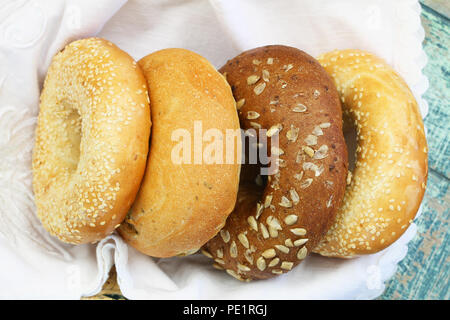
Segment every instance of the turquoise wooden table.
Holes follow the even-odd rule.
[[[448,300],[450,296],[450,267],[450,239],[448,229],[450,217],[450,194],[448,189],[450,174],[450,151],[449,147],[450,131],[450,61],[449,57],[450,39],[450,4],[449,0],[439,1],[428,1],[422,0],[422,21],[426,34],[423,45],[428,58],[428,63],[424,70],[425,75],[429,78],[430,86],[424,97],[429,105],[429,112],[425,120],[425,124],[428,129],[429,161],[429,172],[427,188],[423,204],[423,213],[415,221],[418,227],[418,234],[409,244],[408,254],[401,262],[394,277],[386,285],[386,289],[380,299],[443,299]]]
[[[450,241],[448,229],[448,225],[450,218],[450,194],[448,189],[450,176],[450,151],[449,147],[450,131],[450,61],[449,57],[450,39],[450,0],[421,0],[422,10],[422,21],[426,34],[423,45],[429,60],[424,72],[429,80],[430,86],[424,97],[429,105],[429,113],[425,120],[425,124],[428,129],[429,163],[429,172],[428,183],[423,205],[422,215],[415,220],[419,230],[416,236],[410,243],[407,256],[401,261],[395,274],[391,280],[386,283],[386,290],[378,299],[443,299],[448,300],[450,296],[449,283]],[[87,299],[123,299],[115,279],[115,271],[112,270],[111,276],[99,295]]]

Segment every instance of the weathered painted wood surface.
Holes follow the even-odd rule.
[[[449,190],[450,168],[450,63],[449,53],[450,43],[450,24],[448,19],[450,10],[450,0],[422,0],[422,23],[426,32],[426,37],[423,45],[429,60],[424,72],[430,81],[430,87],[425,96],[429,104],[429,113],[424,122],[428,129],[429,159],[430,169],[426,194],[424,199],[422,215],[415,220],[418,227],[418,235],[410,242],[407,256],[400,263],[396,273],[391,280],[387,282],[385,292],[378,299],[450,299],[450,236],[448,231],[450,218],[450,194]],[[124,299],[115,281],[115,271],[112,270],[111,277],[105,285],[103,291],[92,299]]]
[[[422,215],[415,220],[418,227],[418,234],[409,244],[408,255],[402,260],[394,277],[387,283],[385,292],[379,299],[450,299],[450,237],[449,233],[450,209],[450,194],[449,190],[450,168],[450,74],[450,61],[449,57],[450,39],[450,23],[445,12],[436,12],[440,7],[435,5],[431,8],[426,5],[432,3],[446,6],[446,12],[450,12],[450,1],[424,1],[422,7],[422,23],[426,32],[426,37],[423,45],[428,57],[428,63],[424,71],[430,82],[430,87],[424,96],[429,105],[429,113],[425,120],[425,124],[428,129],[429,159],[430,170]]]

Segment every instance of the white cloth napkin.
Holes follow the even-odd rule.
[[[223,273],[212,268],[209,259],[198,254],[184,258],[154,259],[143,255],[125,244],[119,236],[113,235],[94,245],[72,246],[61,243],[47,234],[36,217],[31,186],[31,155],[40,89],[52,56],[71,40],[96,35],[108,39],[138,59],[156,50],[169,47],[180,47],[192,50],[206,57],[217,67],[244,50],[267,44],[284,44],[299,48],[314,56],[333,49],[356,48],[368,50],[382,57],[402,75],[410,86],[419,102],[423,117],[427,112],[427,104],[421,97],[429,85],[421,71],[427,61],[421,45],[424,35],[420,20],[420,6],[416,0],[389,1],[385,0],[287,0],[281,1],[195,0],[189,1],[165,0],[161,1],[127,0],[0,1],[0,298],[29,298],[70,299],[97,294],[106,280],[111,266],[115,263],[120,287],[126,297],[134,299],[368,299],[377,297],[384,289],[384,282],[395,273],[397,264],[406,254],[408,241],[416,234],[416,225],[412,225],[398,241],[380,253],[351,260],[339,260],[312,255],[290,273],[270,280],[241,283]]]

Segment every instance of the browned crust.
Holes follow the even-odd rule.
[[[279,175],[271,175],[263,193],[254,185],[241,187],[238,204],[220,234],[207,243],[203,250],[205,254],[215,259],[215,267],[226,269],[229,274],[241,280],[269,278],[288,271],[300,263],[308,252],[312,250],[329,228],[340,205],[344,194],[347,171],[347,152],[342,130],[341,108],[337,91],[329,76],[316,60],[302,51],[289,47],[276,45],[257,48],[243,53],[229,61],[220,70],[226,77],[231,86],[237,102],[246,99],[239,112],[242,129],[252,128],[252,122],[256,122],[263,128],[268,129],[280,123],[283,128],[279,135],[280,146],[285,153],[279,157],[285,161],[286,166],[279,168]],[[323,146],[327,149],[326,156],[315,159],[306,153],[313,151],[317,152]],[[258,218],[257,202],[264,204],[268,196],[272,196],[271,206],[264,208]],[[291,125],[299,131],[296,141],[289,141],[288,136],[292,139]],[[280,205],[284,196],[293,206],[288,208]],[[260,116],[255,119],[247,119],[250,111],[257,112]],[[296,205],[291,190],[295,190],[299,198]],[[259,95],[255,93],[255,88],[265,86]],[[256,83],[252,83],[250,76],[260,77]],[[302,179],[296,179],[295,175],[303,172]],[[303,111],[299,104],[306,106],[307,110]],[[306,168],[316,168],[320,170],[303,169],[306,162]],[[312,150],[303,151],[307,145]],[[307,135],[315,135],[312,140]],[[311,143],[317,141],[309,146],[305,139]],[[298,105],[297,112],[292,111]],[[255,115],[251,112],[250,118]]]
[[[192,253],[196,251],[219,231],[235,204],[239,181],[240,164],[236,161],[232,164],[176,164],[171,161],[171,152],[178,142],[172,141],[171,134],[178,129],[186,129],[194,137],[194,121],[201,121],[203,133],[210,129],[217,129],[225,136],[227,129],[238,130],[239,124],[235,104],[230,87],[219,73],[206,59],[195,53],[182,49],[166,49],[148,55],[139,61],[147,79],[152,107],[152,118],[153,124],[151,146],[145,176],[137,198],[126,220],[119,232],[128,243],[145,254],[157,257],[167,257]],[[235,155],[240,149],[240,139],[236,143]],[[193,160],[194,150],[193,146],[189,157]]]
[[[78,244],[98,241],[115,230],[124,218],[134,199],[144,173],[150,132],[150,114],[146,84],[141,70],[129,55],[108,41],[96,37],[73,42],[54,57],[47,74],[42,92],[33,155],[33,184],[38,216],[47,230],[64,242]]]
[[[356,162],[352,180],[346,191],[343,205],[337,216],[336,221],[322,241],[314,251],[326,256],[341,257],[341,258],[374,253],[386,248],[402,235],[416,215],[425,191],[428,170],[427,161],[427,145],[422,120],[416,100],[404,80],[387,64],[381,59],[370,53],[359,50],[337,50],[323,55],[318,59],[335,82],[343,102],[343,111],[352,122],[357,132]]]

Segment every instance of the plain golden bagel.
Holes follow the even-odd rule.
[[[140,68],[130,56],[111,43],[100,38],[90,38],[72,42],[53,58],[45,80],[40,99],[40,105],[32,163],[33,183],[37,213],[44,226],[51,234],[68,243],[79,244],[98,241],[115,230],[122,221],[134,200],[144,173],[148,149],[151,122],[146,83]]]
[[[402,235],[416,215],[425,191],[427,176],[427,146],[422,119],[416,100],[404,80],[389,66],[381,59],[370,53],[358,50],[344,50],[327,53],[317,58],[331,76],[340,94],[343,105],[344,119],[348,119],[347,128],[353,125],[356,130],[356,140],[355,165],[349,178],[343,205],[338,214],[335,222],[319,245],[313,250],[321,255],[336,257],[349,257],[377,252],[387,247]]]
[[[239,122],[231,89],[225,80],[207,60],[194,52],[182,49],[166,49],[148,55],[139,61],[148,83],[153,126],[147,167],[141,188],[131,209],[119,231],[126,242],[143,253],[155,257],[167,257],[194,253],[221,229],[235,204],[239,181],[240,159],[240,148]],[[206,152],[206,146],[197,151],[195,145],[196,127],[201,128],[199,134],[213,131],[225,137],[227,129],[238,133],[231,154],[236,156],[234,161],[216,161],[209,163],[203,160],[197,162],[195,158]],[[192,141],[192,148],[182,148],[188,157],[180,162],[172,157],[180,142],[175,134],[181,131],[186,134],[186,141]]]
[[[332,223],[343,198],[347,171],[347,151],[342,129],[342,113],[338,94],[330,77],[315,59],[302,51],[291,47],[275,45],[258,48],[245,52],[230,60],[220,69],[232,87],[239,111],[241,127],[246,130],[266,128],[267,144],[271,154],[279,157],[276,162],[276,169],[267,178],[266,185],[256,176],[257,183],[249,184],[254,166],[242,166],[242,181],[236,207],[219,234],[204,246],[203,254],[214,259],[214,266],[240,280],[263,279],[286,273],[298,265],[319,242]],[[279,141],[278,147],[273,144],[275,135]]]

